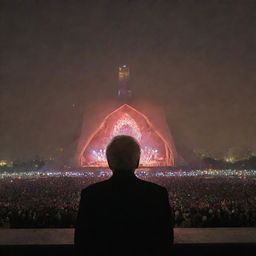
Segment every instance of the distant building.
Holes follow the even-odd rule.
[[[127,99],[131,97],[132,96],[132,92],[130,88],[130,71],[128,66],[126,65],[121,65],[123,66],[119,66],[118,76],[119,80],[118,87],[118,97],[123,98],[127,98]]]

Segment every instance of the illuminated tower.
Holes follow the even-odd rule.
[[[101,103],[90,101],[84,113],[84,121],[81,130],[81,134],[77,146],[77,152],[75,156],[75,162],[77,167],[108,167],[106,156],[106,148],[113,137],[120,135],[128,135],[134,137],[140,145],[141,149],[140,167],[168,166],[175,166],[178,158],[176,150],[162,106],[145,100],[132,98],[132,92],[130,88],[130,71],[128,65],[121,65],[118,70],[118,99],[107,101]],[[96,114],[91,115],[92,112]]]
[[[118,76],[119,80],[118,87],[118,97],[126,99],[130,98],[132,96],[132,92],[130,88],[129,83],[130,74],[129,67],[126,65],[121,65],[123,66],[119,66]]]

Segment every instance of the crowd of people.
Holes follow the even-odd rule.
[[[152,177],[150,180],[166,187],[169,193],[170,204],[171,204],[174,212],[175,224],[176,227],[256,227],[256,179],[249,176],[245,178],[216,176],[212,177],[172,177],[167,179],[163,178]]]
[[[169,195],[170,203],[172,207],[175,221],[175,227],[256,227],[256,178],[252,176],[244,177],[203,176],[197,177],[166,177],[154,175],[149,176],[142,176],[141,178],[161,185],[167,188]],[[78,208],[81,190],[90,184],[94,183],[109,177],[41,177],[28,179],[16,178],[10,178],[0,179],[0,228],[69,228],[74,227]]]

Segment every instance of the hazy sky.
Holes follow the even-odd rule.
[[[117,68],[120,63],[130,65],[134,95],[139,98],[153,98],[163,103],[170,126],[175,139],[190,149],[217,154],[227,151],[231,148],[237,150],[256,150],[256,20],[256,1],[250,0],[233,1],[227,0],[145,1],[112,0],[100,1],[64,1],[0,0],[1,35],[0,84],[0,159],[30,157],[36,154],[44,156],[51,154],[60,146],[65,148],[78,136],[83,108],[91,101],[102,103],[102,98],[109,99],[115,95],[117,83]]]

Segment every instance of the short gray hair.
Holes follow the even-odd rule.
[[[122,135],[114,137],[107,147],[106,151],[106,155],[109,166],[111,170],[135,170],[138,166],[140,158],[140,154],[141,152],[139,144],[133,137],[125,135]]]

